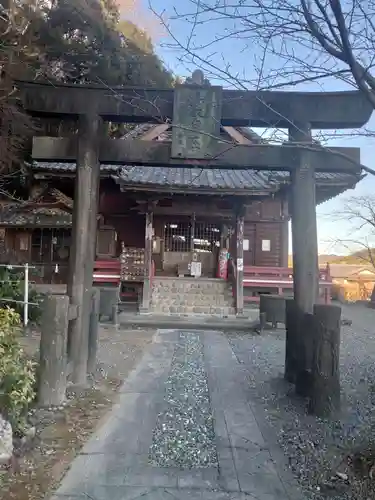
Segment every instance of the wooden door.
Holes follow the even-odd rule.
[[[96,258],[99,260],[104,260],[116,257],[116,231],[112,228],[101,228],[97,230],[97,235]]]

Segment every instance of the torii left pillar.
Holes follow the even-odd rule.
[[[68,294],[72,305],[77,307],[77,317],[69,323],[68,340],[68,352],[69,360],[72,366],[71,377],[73,384],[80,385],[86,385],[87,381],[88,338],[91,299],[91,293],[95,255],[96,227],[100,173],[99,152],[101,133],[101,118],[93,112],[79,117],[78,126],[77,161],[75,186],[71,251],[69,265]]]

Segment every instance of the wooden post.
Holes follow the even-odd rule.
[[[196,215],[194,212],[191,216],[191,235],[190,250],[192,255],[194,252],[194,247],[195,229],[196,219]],[[192,259],[192,256],[191,257]]]
[[[58,406],[62,404],[66,397],[67,373],[67,346],[68,330],[69,298],[65,295],[50,295],[45,298],[43,305],[41,323],[40,358],[37,399],[40,406]]]
[[[318,297],[318,258],[317,235],[315,190],[315,173],[310,163],[310,152],[302,148],[298,154],[298,165],[291,171],[292,187],[292,227],[293,263],[294,299],[303,312],[312,313],[314,304]],[[291,142],[304,144],[312,142],[311,130],[309,125],[299,123],[289,130],[289,137]]]
[[[72,383],[80,385],[85,385],[87,381],[88,335],[94,255],[94,248],[96,236],[96,231],[93,224],[96,218],[98,203],[98,186],[100,175],[99,153],[101,118],[95,114],[87,114],[79,118],[78,145],[73,217],[72,240],[72,248],[69,265],[68,293],[71,304],[77,306],[77,317],[70,322],[68,339],[69,345],[69,357],[72,362]]]
[[[150,307],[151,295],[152,292],[151,287],[151,278],[150,280],[152,265],[152,255],[153,233],[153,212],[149,207],[146,213],[145,228],[145,247],[144,280],[143,285],[142,304],[141,308],[142,312],[148,312]]]
[[[241,206],[236,215],[236,311],[237,315],[242,315],[244,311],[243,288],[243,248],[244,226],[244,210]]]
[[[97,288],[92,288],[91,295],[91,307],[89,325],[89,331],[88,342],[89,340],[88,352],[87,373],[92,374],[96,371],[97,352],[98,344],[99,322],[100,293],[100,290]]]
[[[312,367],[312,380],[309,407],[310,412],[320,417],[328,417],[332,414],[340,409],[340,381],[339,370],[340,340],[341,308],[334,305],[318,304],[314,306],[314,329],[313,344]]]
[[[281,267],[289,267],[289,224],[288,205],[286,200],[283,200],[281,210],[281,215],[283,219],[281,223],[281,252],[280,263]]]
[[[5,261],[7,254],[7,247],[6,228],[0,228],[0,262],[5,262]]]
[[[221,244],[221,249],[225,248],[228,250],[229,248],[227,244],[228,238],[228,228],[227,224],[223,223],[221,227],[221,239],[220,246]]]

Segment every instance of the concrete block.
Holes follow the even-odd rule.
[[[118,304],[119,300],[119,289],[116,287],[103,287],[99,289],[100,291],[100,297],[99,314],[101,318],[104,317],[110,318],[112,321],[113,315],[113,306]]]

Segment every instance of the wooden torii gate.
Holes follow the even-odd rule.
[[[318,262],[315,187],[315,172],[342,172],[357,175],[361,172],[358,148],[324,148],[313,142],[311,129],[336,129],[361,127],[370,119],[372,108],[363,95],[357,91],[322,93],[224,90],[220,87],[207,85],[199,69],[188,82],[173,89],[107,88],[92,86],[54,85],[18,81],[24,107],[33,116],[77,120],[77,134],[67,138],[34,137],[32,155],[35,160],[77,162],[75,189],[72,243],[68,292],[71,303],[77,306],[78,316],[70,325],[69,340],[73,383],[86,383],[87,344],[90,298],[95,249],[100,163],[153,166],[220,168],[290,171],[292,187],[292,229],[295,302],[302,312],[311,312],[318,293]],[[135,123],[173,123],[172,144],[134,139],[109,139],[101,126],[105,121]],[[218,140],[220,124],[226,126],[274,127],[289,130],[289,141],[280,145],[261,144],[251,145],[236,145]],[[237,307],[240,312],[243,305],[243,214],[239,208],[237,219]]]

